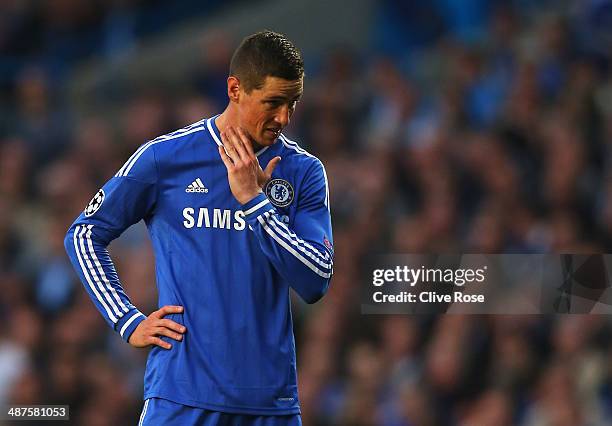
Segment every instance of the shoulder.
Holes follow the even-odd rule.
[[[207,125],[209,119],[206,118],[174,131],[157,137],[158,138],[153,139],[145,144],[152,148],[156,155],[174,155],[175,151],[183,146],[190,141],[198,140],[209,135],[209,131]]]
[[[144,143],[132,154],[115,175],[115,177],[123,177],[142,178],[143,175],[151,175],[157,166],[157,162],[162,158],[175,155],[178,149],[179,149],[191,140],[201,138],[208,133],[206,125],[208,119],[204,119],[169,133],[157,137]]]
[[[305,193],[318,193],[324,195],[324,204],[329,207],[329,187],[327,175],[325,168],[321,160],[304,149],[295,141],[288,139],[285,135],[281,134],[278,142],[283,144],[281,151],[281,158],[284,154],[294,166],[299,174],[302,178],[301,188],[305,190]]]
[[[320,159],[315,156],[300,146],[297,141],[289,139],[283,134],[281,134],[278,143],[282,144],[279,155],[284,158],[286,158],[297,168],[303,173],[307,174],[319,171],[324,173],[324,167]]]

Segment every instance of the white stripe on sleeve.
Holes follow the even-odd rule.
[[[83,260],[80,253],[80,249],[77,243],[78,238],[80,238],[81,228],[85,232],[86,228],[78,224],[73,235],[73,241],[75,250],[79,264],[89,286],[92,290],[97,299],[104,308],[109,318],[113,323],[117,323],[117,318],[113,314],[100,295],[93,283],[87,269],[84,264]]]
[[[142,313],[138,312],[133,315],[125,322],[120,331],[120,334],[122,338],[124,334],[124,333],[127,328],[134,320],[140,316],[144,316]]]
[[[277,236],[265,222],[262,216],[258,216],[257,218],[261,225],[268,234],[280,245],[288,251],[315,273],[322,277],[327,279],[331,277],[331,273],[324,272],[319,269],[308,260],[296,251],[283,240]]]
[[[245,211],[244,212],[245,216],[257,210],[263,206],[267,204],[269,204],[269,200],[266,198],[254,206]]]
[[[292,239],[290,235],[286,233],[280,228],[277,225],[278,222],[275,223],[274,220],[270,219],[268,215],[270,214],[266,213],[266,222],[272,229],[276,233],[281,236],[296,249],[303,253],[306,256],[311,259],[324,269],[331,270],[332,268],[332,262],[322,260],[313,253],[302,246],[296,241]]]
[[[278,225],[282,229],[288,234],[289,234],[290,238],[308,249],[312,250],[312,253],[320,257],[321,259],[327,261],[332,257],[326,251],[322,253],[313,246],[313,245],[297,236],[297,234],[290,229],[285,223],[280,221],[274,215],[270,214],[270,216]]]
[[[104,283],[107,290],[109,290],[111,294],[117,303],[126,314],[130,310],[123,302],[119,296],[115,288],[112,286],[107,278],[103,268],[100,263],[94,250],[91,237],[93,225],[88,225],[88,231],[86,235],[87,242],[91,257],[93,260],[99,275]],[[119,315],[122,316],[123,314]]]
[[[80,234],[79,239],[79,243],[81,250],[81,254],[85,262],[88,267],[90,275],[92,276],[100,292],[104,297],[118,318],[120,318],[123,314],[119,311],[118,306],[114,303],[109,294],[106,288],[104,288],[97,274],[97,272],[94,268],[92,260],[90,259],[88,251],[85,245],[86,239],[87,239],[86,234],[88,227],[83,227],[84,232]]]

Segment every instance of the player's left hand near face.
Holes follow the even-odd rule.
[[[219,147],[219,153],[228,171],[228,179],[232,193],[237,200],[243,205],[255,197],[261,192],[264,185],[271,179],[272,173],[281,158],[275,156],[268,164],[265,170],[262,169],[254,152],[250,141],[243,129],[229,126],[225,132],[220,133],[224,145]]]
[[[139,348],[155,345],[159,346],[165,349],[171,349],[172,345],[159,337],[165,336],[181,342],[186,331],[186,327],[171,320],[163,318],[168,314],[183,313],[183,307],[166,305],[150,314],[147,318],[140,323],[129,338],[128,343],[133,346]]]

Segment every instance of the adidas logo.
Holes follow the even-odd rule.
[[[187,186],[185,192],[190,193],[208,193],[209,190],[204,185],[200,179],[201,178],[197,178],[197,179]]]

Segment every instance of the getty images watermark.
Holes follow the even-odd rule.
[[[528,254],[487,255],[481,254],[449,255],[416,255],[396,254],[372,258],[362,283],[361,306],[363,314],[418,313],[502,314],[578,313],[612,314],[612,287],[609,281],[609,273],[612,269],[612,254]]]

